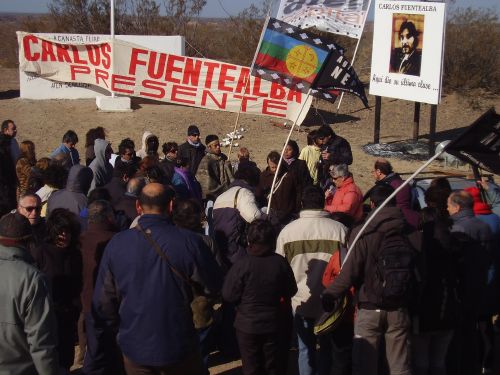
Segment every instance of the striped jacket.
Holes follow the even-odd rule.
[[[302,210],[298,219],[285,226],[278,237],[276,253],[283,255],[291,265],[299,290],[292,300],[292,306],[295,313],[308,318],[317,318],[323,312],[320,297],[323,290],[322,277],[326,267],[331,257],[336,251],[340,251],[340,246],[344,244],[346,240],[347,228],[342,224],[329,218],[329,213],[323,210]]]

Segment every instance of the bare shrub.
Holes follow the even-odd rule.
[[[474,9],[468,8],[458,10],[450,16],[447,26],[446,35],[446,43],[444,63],[444,77],[443,81],[445,88],[455,90],[483,89],[495,93],[499,93],[500,79],[500,62],[499,58],[500,42],[500,31],[497,14],[491,10]]]

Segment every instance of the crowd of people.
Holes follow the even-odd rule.
[[[325,125],[308,133],[308,144],[301,149],[296,141],[289,141],[282,156],[274,150],[267,155],[267,167],[261,172],[244,146],[240,148],[233,162],[222,152],[218,135],[208,134],[203,145],[197,125],[189,126],[184,144],[169,140],[160,147],[160,139],[150,131],[144,133],[139,151],[130,137],[121,141],[115,154],[102,126],[86,132],[84,162],[75,146],[79,141],[77,133],[69,129],[50,156],[37,159],[33,141],[16,142],[17,128],[11,119],[1,124],[0,143],[0,323],[0,373],[25,374],[67,374],[74,363],[81,365],[83,374],[208,374],[210,356],[217,352],[226,359],[241,358],[243,374],[288,374],[291,350],[295,348],[298,372],[302,375],[451,374],[471,375],[493,373],[495,320],[500,308],[500,187],[490,182],[478,181],[477,186],[453,192],[446,178],[435,178],[425,193],[425,209],[416,206],[412,190],[384,158],[373,161],[373,187],[363,194],[349,169],[353,161],[350,143]],[[320,332],[316,328],[334,315],[335,324]],[[368,218],[370,222],[361,234],[360,228]],[[393,200],[387,200],[399,188]]]

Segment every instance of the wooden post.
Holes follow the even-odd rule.
[[[414,113],[413,132],[413,142],[417,142],[418,140],[419,132],[420,112],[420,102],[415,102]]]
[[[380,141],[380,129],[381,109],[381,96],[376,96],[375,99],[376,99],[375,106],[375,113],[374,134],[374,139],[373,143],[378,144]]]
[[[431,157],[434,153],[435,149],[435,135],[436,131],[437,113],[437,105],[431,105],[430,121],[429,140],[429,154]]]

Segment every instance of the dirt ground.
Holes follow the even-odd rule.
[[[184,142],[187,127],[191,124],[198,124],[203,138],[210,133],[222,136],[232,131],[236,120],[236,113],[213,111],[149,101],[136,98],[132,99],[133,112],[123,113],[106,113],[98,112],[94,99],[78,100],[25,100],[19,98],[19,77],[17,69],[0,68],[0,119],[13,119],[18,127],[18,141],[31,140],[36,144],[37,157],[47,156],[59,144],[64,131],[74,129],[80,137],[78,148],[83,157],[85,134],[91,127],[102,126],[106,129],[108,138],[116,147],[124,137],[131,137],[139,150],[143,132],[149,130],[158,136],[161,143],[169,141]],[[361,146],[373,141],[374,116],[374,97],[369,95],[370,109],[364,109],[358,98],[345,96],[339,114],[335,115],[336,106],[325,102],[315,103],[301,129],[315,129],[325,122],[331,124],[336,133],[346,138],[351,143],[354,160],[351,170],[357,183],[364,192],[372,185],[371,171],[375,158],[362,150]],[[460,132],[486,110],[492,106],[500,107],[500,97],[461,96],[457,94],[443,95],[442,103],[438,106],[437,125],[437,142],[455,138]],[[242,139],[238,140],[239,145],[249,148],[252,159],[262,168],[269,151],[281,149],[289,131],[273,125],[284,121],[275,118],[241,115],[238,127],[246,130]],[[392,142],[412,138],[413,112],[414,104],[407,101],[383,98],[381,120],[381,142]],[[405,175],[411,174],[422,162],[393,159],[391,161],[395,170]],[[430,106],[423,103],[421,112],[420,137],[426,142],[429,130]],[[238,373],[239,361],[213,367],[210,373]],[[293,132],[292,139],[296,140],[301,148],[306,145],[306,132]],[[438,162],[434,162],[429,169],[444,171],[443,166]],[[470,172],[466,166],[458,170],[445,170],[464,174]],[[230,159],[236,158],[234,150]]]

